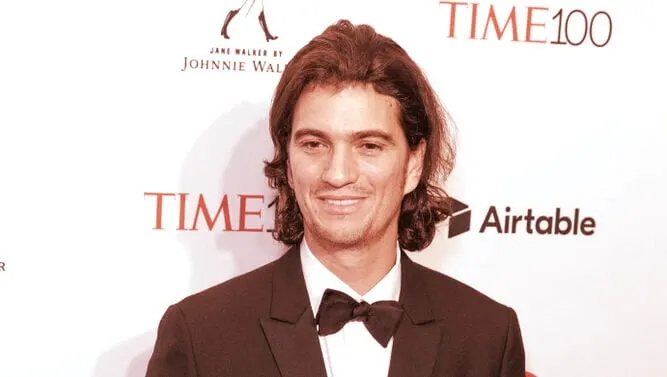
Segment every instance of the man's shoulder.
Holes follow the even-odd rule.
[[[446,314],[450,317],[454,312],[458,316],[469,318],[474,317],[490,317],[507,315],[507,311],[511,308],[475,288],[451,276],[415,262],[414,264],[422,277],[433,309],[442,314]]]
[[[264,265],[198,292],[186,297],[175,304],[184,313],[185,317],[194,321],[205,320],[209,318],[223,318],[248,316],[254,314],[260,314],[269,311],[272,277],[278,259]]]

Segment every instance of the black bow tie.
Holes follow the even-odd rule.
[[[358,302],[348,295],[342,292],[328,288],[324,293],[315,319],[317,326],[319,324],[318,335],[327,335],[335,333],[342,329],[347,322],[352,321],[363,321],[370,334],[384,347],[386,348],[391,338],[397,329],[403,314],[403,309],[400,303],[396,301],[379,301],[372,304],[365,302]]]

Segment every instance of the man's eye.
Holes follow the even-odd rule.
[[[314,141],[308,141],[310,142],[306,142],[302,145],[308,149],[316,149],[320,147],[321,147],[322,144],[318,142]]]
[[[364,149],[371,150],[377,150],[381,149],[381,146],[377,144],[371,143],[366,143],[364,144],[363,145]]]

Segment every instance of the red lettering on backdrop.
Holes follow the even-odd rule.
[[[455,31],[456,15],[456,7],[460,5],[468,6],[466,5],[469,3],[463,2],[456,2],[444,1],[440,1],[440,4],[447,4],[451,5],[450,16],[450,27],[449,36],[450,38],[454,38]],[[475,14],[476,12],[476,7],[475,9]]]
[[[501,31],[494,7],[495,6],[491,5],[489,11],[482,39],[485,40],[487,39],[487,33],[490,21],[493,23],[496,34],[498,40],[501,40],[508,26],[511,22],[512,37],[512,41],[518,41],[518,35],[516,15],[516,7],[513,5],[511,11]],[[476,19],[473,19],[472,23],[476,23]]]
[[[179,225],[177,229],[178,230],[188,230],[185,228],[186,208],[186,202],[187,196],[190,194],[186,193],[179,193]]]
[[[225,226],[224,231],[232,231],[231,222],[231,218],[229,210],[228,200],[228,196],[225,194],[221,200],[214,218],[211,219],[210,213],[206,204],[203,194],[199,194],[198,202],[194,220],[193,219],[193,224],[190,230],[198,230],[196,227],[200,213],[203,214],[209,230],[213,230],[221,211],[223,211]]]
[[[165,196],[175,196],[175,193],[157,193],[145,192],[143,196],[157,196],[156,203],[156,216],[154,230],[162,230],[162,220],[163,198]]]
[[[456,38],[456,27],[469,27],[469,40],[487,40],[502,41],[506,33],[512,32],[510,41],[517,42],[578,46],[589,44],[599,48],[607,46],[611,39],[613,25],[611,16],[608,12],[601,10],[587,12],[580,9],[567,10],[563,8],[553,9],[541,6],[525,6],[525,14],[523,6],[515,6],[474,3],[442,0],[438,3],[450,12],[449,17],[448,38]],[[478,27],[484,22],[484,29],[482,38],[477,38]],[[505,9],[510,9],[507,18],[499,17],[498,12],[505,14]],[[525,29],[521,26],[523,34],[519,34],[519,25],[525,21]],[[580,22],[570,23],[572,17],[577,17]],[[550,38],[547,34],[547,30],[553,30],[554,34]],[[495,35],[489,35],[489,30],[492,25]],[[543,37],[535,37],[538,32],[543,32]],[[553,13],[550,19],[542,16],[548,16]]]
[[[533,11],[548,11],[550,8],[542,7],[530,7],[529,5],[527,14],[526,35],[526,42],[539,43],[546,43],[546,35],[544,40],[532,40],[532,27],[539,26],[546,29],[546,23],[533,23]]]
[[[264,195],[239,195],[240,199],[239,230],[240,231],[246,231],[259,232],[263,231],[263,225],[259,228],[246,228],[246,215],[256,215],[261,217],[261,210],[255,211],[247,211],[247,199],[260,199],[264,202]]]
[[[192,208],[188,207],[187,199],[191,193],[173,193],[145,192],[144,197],[155,197],[155,211],[154,230],[164,230],[163,219],[165,211],[164,197],[178,197],[178,225],[176,230],[183,231],[215,230],[220,218],[225,222],[216,228],[225,231],[258,232],[265,231],[264,224],[254,227],[248,225],[249,216],[257,216],[260,220],[262,216],[262,204],[257,210],[252,209],[250,200],[259,200],[264,203],[264,195],[258,194],[238,194],[239,200],[238,229],[233,229],[232,214],[230,210],[229,197],[226,193],[220,200],[216,198],[217,208],[213,211],[213,200],[206,200],[203,194],[197,194],[197,200],[193,218]],[[205,227],[200,225],[200,216],[205,220]],[[275,199],[268,205],[269,209],[276,204]],[[266,229],[267,233],[274,229]],[[191,227],[186,226],[187,222]]]

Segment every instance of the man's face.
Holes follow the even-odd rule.
[[[317,87],[304,92],[298,100],[293,117],[292,132],[288,148],[288,176],[290,185],[293,189],[304,220],[304,230],[307,237],[335,247],[348,247],[358,245],[384,237],[396,237],[398,217],[403,196],[415,188],[420,178],[424,149],[423,143],[414,153],[410,151],[399,120],[399,103],[391,97],[378,94],[369,86],[351,86],[339,91],[326,87]]]

